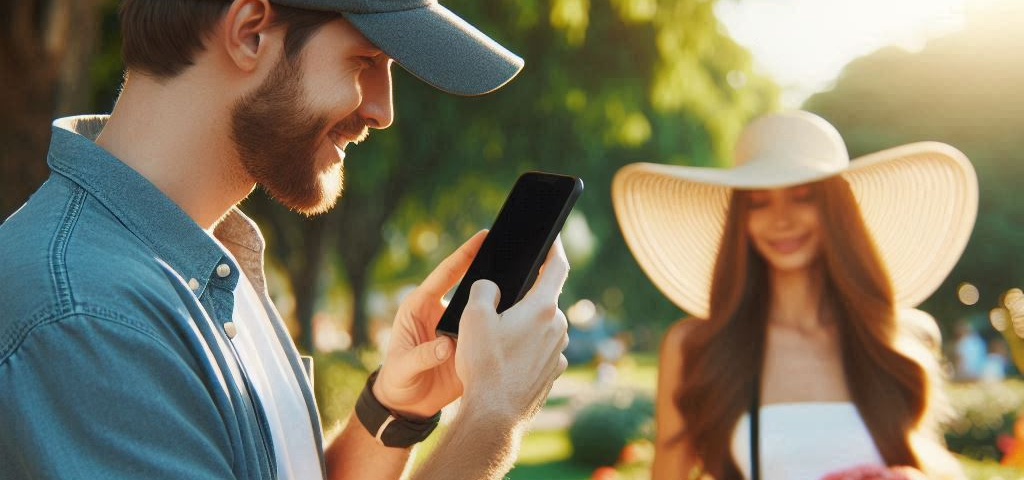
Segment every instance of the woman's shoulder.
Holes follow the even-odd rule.
[[[686,340],[691,334],[691,332],[695,330],[702,324],[703,320],[693,317],[685,317],[673,323],[667,330],[663,339],[662,346],[663,350],[667,347],[681,347]]]
[[[930,351],[937,352],[941,347],[941,332],[937,322],[933,316],[926,312],[915,308],[906,308],[897,310],[896,315],[897,324],[900,334],[916,341]]]
[[[692,334],[692,332],[702,325],[703,320],[692,317],[685,317],[673,323],[666,331],[662,340],[660,352],[660,361],[663,366],[671,366],[676,367],[681,365],[685,343]]]

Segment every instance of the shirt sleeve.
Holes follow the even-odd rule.
[[[231,445],[223,419],[192,358],[173,349],[142,328],[125,322],[82,315],[74,315],[36,326],[7,358],[0,358],[0,461],[5,479],[191,479],[200,480],[233,478]]]

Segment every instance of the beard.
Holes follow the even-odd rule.
[[[240,158],[241,167],[248,176],[265,190],[269,196],[288,208],[308,216],[324,213],[335,205],[343,190],[344,171],[342,161],[333,161],[328,165],[318,165],[316,154],[322,145],[323,133],[329,122],[327,113],[315,112],[305,101],[300,65],[283,56],[258,88],[242,97],[232,108],[231,121],[231,136]],[[350,137],[365,136],[367,128],[364,120],[353,112],[333,129]]]

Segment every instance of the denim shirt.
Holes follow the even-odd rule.
[[[234,291],[241,267],[257,289],[292,366],[308,408],[309,417],[294,420],[311,422],[324,473],[322,432],[311,386],[297,351],[267,293],[263,270],[263,241],[255,224],[235,208],[220,222],[213,235],[232,253],[238,264],[202,228],[149,181],[91,141],[103,127],[105,117],[73,117],[55,121],[48,158],[51,175],[25,205],[0,225],[0,382],[0,477],[7,479],[273,479],[277,476],[270,430],[224,329],[233,312]]]

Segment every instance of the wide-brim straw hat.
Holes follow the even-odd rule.
[[[838,175],[847,180],[857,200],[863,218],[891,278],[897,308],[915,307],[936,291],[959,259],[973,229],[978,207],[978,189],[976,173],[965,155],[951,146],[935,142],[912,143],[851,160],[839,132],[823,118],[805,111],[766,114],[750,123],[741,134],[735,149],[735,167],[726,169],[640,163],[625,166],[616,173],[612,187],[613,205],[626,242],[649,279],[676,305],[695,317],[707,319],[713,269],[719,249],[731,193],[735,189],[773,189],[814,182]]]

